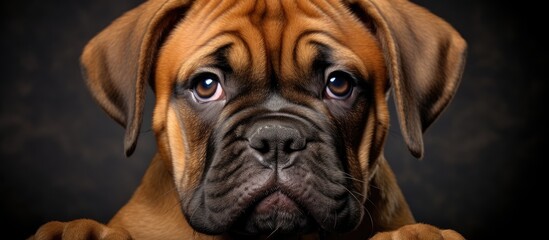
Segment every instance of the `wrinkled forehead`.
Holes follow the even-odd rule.
[[[178,75],[187,75],[201,66],[213,64],[222,52],[234,70],[253,70],[255,75],[274,74],[287,77],[302,71],[310,70],[314,60],[320,53],[329,53],[334,65],[354,68],[366,76],[370,63],[378,60],[373,52],[379,51],[374,38],[367,28],[352,15],[345,5],[338,1],[325,0],[321,1],[271,0],[241,0],[227,1],[216,0],[212,1],[196,1],[181,24],[172,33],[172,46],[179,54],[180,62],[185,62],[185,67],[179,70]]]

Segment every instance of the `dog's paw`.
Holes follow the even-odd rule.
[[[396,230],[387,232],[382,232],[378,233],[371,238],[371,240],[399,240],[403,239],[410,240],[464,240],[465,238],[460,234],[453,230],[443,230],[427,224],[420,224],[418,223],[404,226]]]
[[[126,230],[119,228],[112,228],[95,221],[86,219],[73,220],[75,221],[66,222],[52,221],[41,226],[37,231],[34,236],[32,236],[27,240],[51,240],[56,239],[69,240],[85,240],[90,239],[113,240],[130,240],[132,239],[130,235]]]

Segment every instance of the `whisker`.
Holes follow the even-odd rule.
[[[167,195],[173,192],[173,191],[177,191],[177,187],[175,186],[171,187],[171,188],[167,190],[163,193],[159,195],[158,194],[158,199],[163,198]]]
[[[301,211],[299,207],[297,209],[298,211],[301,215],[306,217],[305,214]]]
[[[377,207],[374,202],[370,199],[367,199],[368,203],[369,201],[373,207],[373,208],[377,208]]]
[[[325,223],[326,221],[329,217],[329,213],[327,213],[325,218],[324,218],[322,222]]]
[[[345,175],[347,179],[351,179],[351,180],[363,183],[366,183],[366,181],[356,178],[351,175],[347,173],[343,172]]]
[[[337,225],[337,211],[334,211],[334,223],[333,228],[335,229]]]
[[[363,207],[363,208],[367,214],[370,220],[371,224],[371,229],[374,229],[374,221],[372,216],[370,212],[367,208]]]
[[[190,217],[193,218],[195,213],[197,212],[198,208],[195,208],[191,214]],[[183,200],[178,201],[180,202]]]
[[[359,179],[356,178],[350,174],[346,172],[341,170],[336,170],[338,171],[344,175],[346,179],[348,179],[359,182],[364,184],[368,183],[366,181]]]
[[[349,188],[343,187],[355,200],[360,203],[361,202],[353,193],[353,192],[348,189]],[[358,194],[359,195],[363,197],[365,196]]]
[[[279,224],[266,238],[267,239],[268,239],[272,236],[279,230],[280,226]]]
[[[369,184],[369,186],[376,189],[381,190],[381,188],[374,184]]]

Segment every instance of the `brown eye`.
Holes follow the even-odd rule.
[[[218,75],[210,72],[206,72],[198,74],[191,80],[195,83],[193,92],[196,98],[201,102],[208,102],[218,100],[223,97],[223,90]]]
[[[326,96],[329,98],[341,100],[348,98],[351,94],[354,87],[354,78],[348,73],[341,71],[334,71],[329,74],[327,79],[326,90]]]

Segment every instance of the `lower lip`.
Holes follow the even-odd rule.
[[[267,214],[271,213],[273,211],[279,211],[290,212],[299,211],[297,204],[286,195],[278,191],[268,196],[264,199],[260,201],[254,210],[255,213],[260,215]]]

